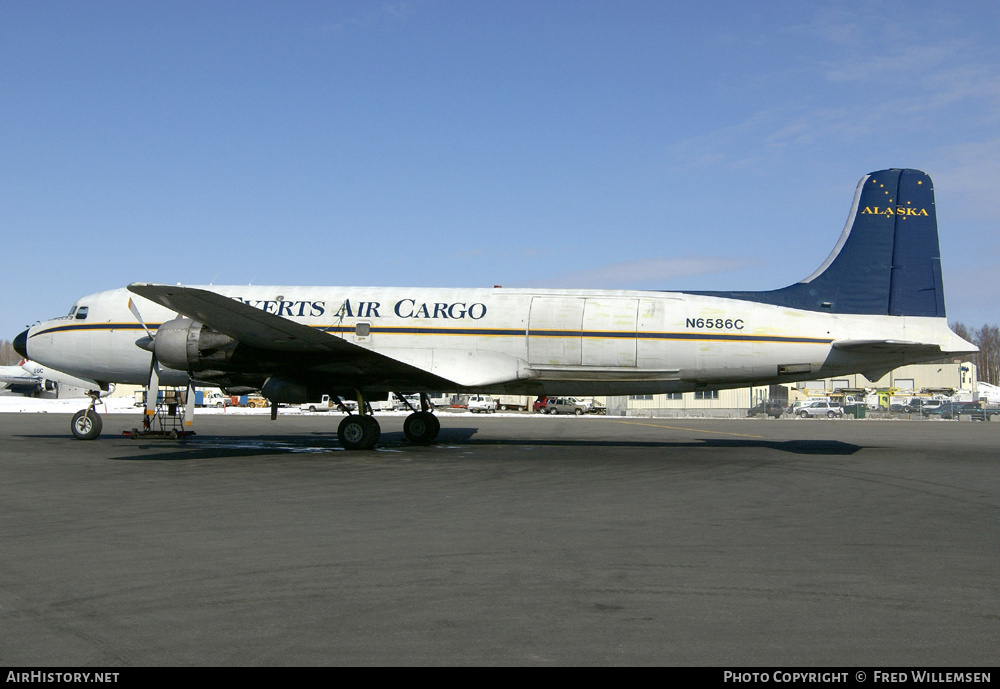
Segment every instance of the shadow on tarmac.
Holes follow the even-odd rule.
[[[712,438],[678,441],[601,440],[585,439],[521,439],[475,438],[479,428],[443,428],[436,443],[429,445],[412,445],[401,432],[384,432],[374,451],[422,451],[448,445],[458,445],[470,447],[522,447],[609,449],[639,448],[729,450],[739,451],[764,449],[797,455],[832,456],[850,456],[861,450],[863,446],[835,440],[802,440],[772,441],[760,439],[726,439]],[[196,436],[181,440],[115,438],[133,447],[136,452],[108,458],[116,461],[183,461],[297,454],[312,454],[344,452],[334,432],[275,436]],[[65,436],[30,436],[36,438],[65,438]],[[350,453],[363,458],[366,453]],[[124,447],[116,442],[117,449]]]

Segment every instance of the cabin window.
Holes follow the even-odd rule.
[[[83,320],[87,318],[88,312],[88,306],[82,306],[76,309],[75,319],[79,320]]]
[[[368,337],[370,334],[370,330],[371,326],[370,323],[356,323],[356,331],[355,333],[357,337]]]

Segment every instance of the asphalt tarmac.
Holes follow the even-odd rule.
[[[122,438],[139,416],[106,415],[101,439],[85,443],[69,437],[69,414],[0,414],[0,657],[5,666],[583,665],[838,666],[992,666],[1000,649],[1000,423],[791,420],[722,420],[443,415],[441,437],[434,446],[413,447],[403,438],[401,416],[383,417],[381,443],[374,452],[342,452],[335,439],[336,417],[199,416],[194,439],[180,441]]]

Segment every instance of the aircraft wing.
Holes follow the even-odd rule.
[[[342,373],[343,377],[369,381],[397,380],[420,384],[431,389],[448,389],[457,387],[455,383],[420,368],[367,349],[324,331],[264,311],[212,291],[197,288],[141,283],[133,283],[127,288],[132,292],[161,305],[256,349],[287,354],[319,354],[324,363],[323,370]]]
[[[24,371],[19,367],[10,366],[0,367],[0,384],[19,385],[26,385],[28,386],[41,384],[42,379],[31,375]]]

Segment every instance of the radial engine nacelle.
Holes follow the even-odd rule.
[[[146,338],[136,341],[138,345],[151,350],[160,364],[171,369],[187,371],[226,370],[238,342],[232,338],[188,318],[176,318],[160,325],[152,342]]]

